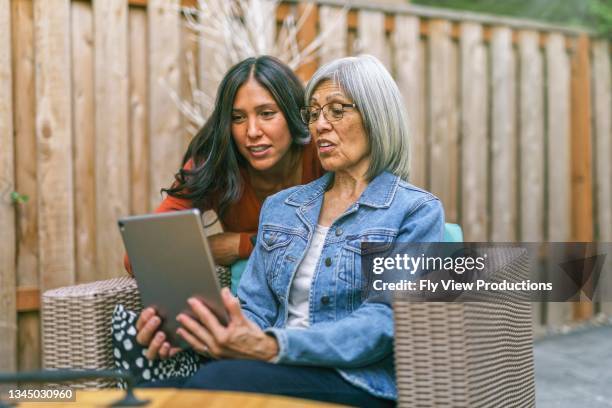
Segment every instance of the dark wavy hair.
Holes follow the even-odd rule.
[[[184,156],[181,169],[175,174],[175,181],[171,187],[161,191],[173,197],[191,199],[194,207],[199,209],[214,208],[220,217],[229,206],[240,198],[242,193],[242,183],[239,168],[249,165],[238,151],[231,133],[233,103],[238,89],[252,77],[272,95],[287,122],[292,139],[292,149],[299,149],[310,140],[309,130],[300,119],[299,110],[304,100],[304,89],[300,81],[291,69],[278,59],[270,56],[261,56],[256,58],[248,58],[233,66],[224,77],[218,88],[214,110],[204,125],[192,140]],[[184,165],[191,159],[194,165],[191,170],[185,170]]]

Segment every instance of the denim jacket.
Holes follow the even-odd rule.
[[[390,399],[397,399],[393,362],[393,327],[392,310],[389,305],[362,299],[363,277],[361,271],[361,242],[426,242],[441,241],[443,237],[444,216],[441,203],[436,197],[407,183],[396,176],[385,172],[373,178],[357,202],[348,208],[329,228],[310,288],[308,328],[286,328],[289,291],[293,277],[310,244],[320,213],[324,193],[333,176],[329,173],[309,184],[284,190],[268,198],[262,208],[256,244],[241,281],[238,293],[245,316],[276,338],[279,346],[278,363],[327,367],[336,369],[342,377],[350,383],[378,397]]]

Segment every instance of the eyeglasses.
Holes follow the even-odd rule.
[[[318,120],[321,110],[325,118],[328,122],[334,122],[342,119],[344,113],[347,108],[356,108],[356,103],[346,104],[334,102],[335,103],[329,103],[319,108],[311,106],[307,106],[300,109],[300,113],[302,120],[305,124],[311,124]]]

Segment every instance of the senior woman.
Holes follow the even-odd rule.
[[[408,132],[406,114],[398,88],[382,64],[372,56],[363,55],[336,60],[320,68],[308,84],[302,117],[308,124],[323,167],[329,173],[314,182],[284,190],[268,198],[262,210],[255,249],[250,258],[236,299],[225,289],[222,296],[232,321],[225,328],[199,300],[188,299],[194,316],[178,315],[182,327],[177,331],[195,350],[216,360],[206,361],[196,374],[180,385],[186,388],[244,391],[285,395],[360,406],[392,406],[397,396],[393,368],[393,331],[392,310],[388,304],[367,297],[361,270],[361,242],[421,242],[442,240],[444,220],[442,205],[435,196],[408,184]],[[153,334],[159,323],[150,318],[153,312],[149,309],[139,321],[139,342],[149,345],[149,356],[163,358],[177,351],[163,346],[163,333]]]

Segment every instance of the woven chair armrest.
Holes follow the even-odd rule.
[[[440,406],[485,407],[502,405],[509,400],[512,406],[529,407],[535,406],[532,315],[529,299],[519,292],[499,291],[485,291],[466,301],[461,299],[451,302],[408,301],[399,297],[393,301],[395,334],[394,347],[396,378],[400,408],[414,406],[414,401],[419,401],[422,406]],[[528,258],[525,250],[511,248],[497,248],[488,252],[487,278],[493,281],[515,281],[528,279]]]
[[[41,310],[43,362],[44,368],[69,368],[110,369],[114,368],[111,333],[111,315],[116,305],[121,304],[127,309],[138,313],[143,308],[135,279],[128,277],[122,277],[107,280],[53,289],[43,293]],[[228,286],[231,281],[229,268],[218,266],[217,271],[220,286]],[[101,387],[114,386],[114,382],[106,380],[94,380],[72,385],[87,387]]]

